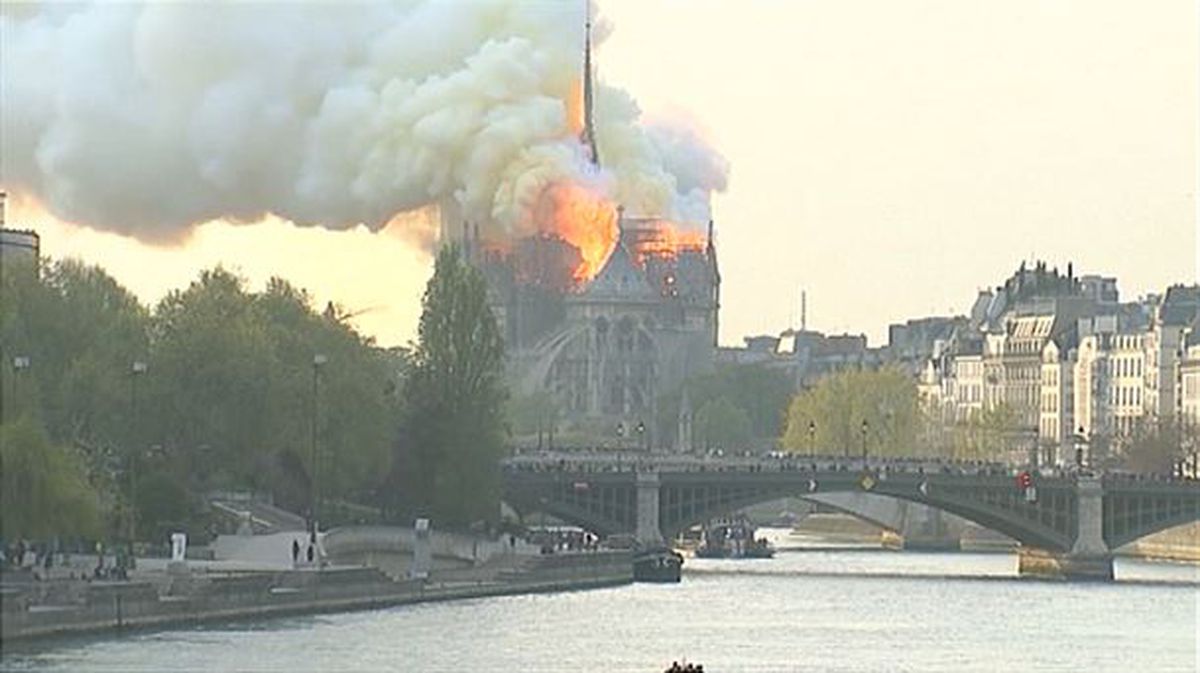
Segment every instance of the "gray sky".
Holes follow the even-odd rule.
[[[1196,280],[1196,208],[1198,11],[1191,0],[823,0],[718,2],[713,0],[599,0],[614,31],[597,55],[601,77],[635,94],[647,116],[685,116],[703,127],[732,164],[730,187],[715,203],[723,277],[722,342],[738,343],[744,334],[779,331],[798,319],[799,288],[808,290],[809,328],[866,333],[879,344],[890,321],[966,310],[977,289],[998,283],[1024,259],[1039,258],[1062,267],[1074,260],[1077,272],[1116,275],[1125,298]],[[429,261],[393,233],[302,231],[280,221],[250,226],[204,225],[180,248],[153,248],[117,236],[59,225],[15,203],[14,214],[42,230],[46,254],[79,256],[101,264],[148,302],[192,279],[200,269],[220,262],[241,272],[256,286],[277,273],[353,309],[373,308],[357,324],[387,345],[412,339]]]

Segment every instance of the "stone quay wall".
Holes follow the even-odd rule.
[[[160,581],[120,582],[53,581],[49,582],[5,583],[0,591],[0,641],[7,642],[40,637],[180,626],[205,622],[380,608],[419,602],[543,592],[568,591],[632,583],[632,560],[628,552],[598,552],[535,557],[524,566],[490,577],[462,573],[424,580],[393,580],[376,568],[327,568],[322,570],[252,571],[223,574],[172,574]]]

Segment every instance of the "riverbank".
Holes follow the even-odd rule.
[[[600,551],[529,557],[500,568],[466,569],[435,574],[424,580],[394,580],[378,569],[362,567],[328,567],[324,569],[222,571],[209,568],[186,569],[176,566],[158,576],[130,582],[89,582],[72,579],[39,581],[7,575],[0,590],[0,644],[63,635],[191,625],[206,622],[382,608],[415,603],[529,593],[571,591],[632,583],[632,562],[628,552]]]

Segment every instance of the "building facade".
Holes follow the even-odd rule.
[[[937,414],[948,422],[963,423],[983,410],[1005,408],[1013,419],[1010,456],[1022,456],[1021,446],[1036,447],[1037,462],[1064,464],[1073,461],[1075,445],[1081,444],[1098,457],[1119,454],[1142,432],[1178,419],[1188,424],[1200,419],[1200,344],[1200,286],[1177,286],[1135,302],[1120,303],[1115,279],[1101,276],[1063,277],[1039,264],[1031,271],[1023,267],[995,292],[981,292],[973,305],[967,330],[957,330],[936,366],[926,367],[919,380],[927,407],[938,390]],[[970,347],[977,334],[982,352]],[[972,375],[982,369],[981,382]]]

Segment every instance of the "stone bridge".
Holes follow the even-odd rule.
[[[1192,480],[1151,480],[1128,475],[1034,474],[1032,490],[1020,488],[1015,480],[1016,470],[998,465],[962,467],[921,460],[890,461],[884,466],[865,464],[861,460],[823,459],[700,458],[671,455],[522,455],[504,461],[505,500],[519,512],[541,511],[600,534],[630,533],[647,542],[671,537],[687,527],[753,504],[785,497],[802,497],[827,493],[864,492],[913,502],[948,512],[1011,537],[1022,544],[1021,573],[1112,579],[1112,550],[1147,535],[1200,518],[1200,482]]]

